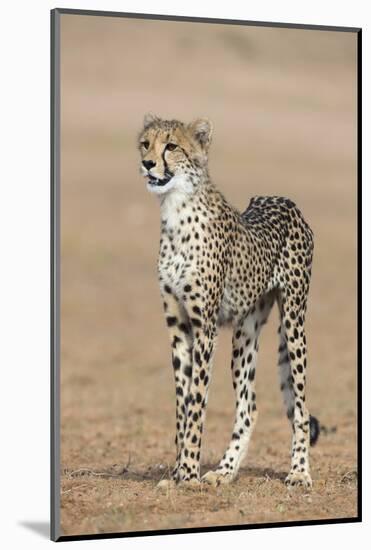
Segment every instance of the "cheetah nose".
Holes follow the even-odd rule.
[[[142,163],[144,167],[148,170],[149,170],[155,166],[156,164],[157,163],[151,160],[143,160]]]

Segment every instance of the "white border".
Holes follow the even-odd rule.
[[[19,0],[2,5],[1,54],[1,119],[2,140],[0,220],[1,228],[1,294],[0,299],[1,357],[1,460],[2,482],[1,486],[2,520],[1,540],[5,548],[35,548],[52,543],[21,522],[48,522],[49,516],[49,212],[49,10],[58,7],[212,17],[278,22],[363,27],[363,98],[371,97],[368,53],[371,49],[368,29],[370,18],[367,2],[354,0],[350,2],[325,0],[308,2],[263,0],[247,3],[231,0],[222,3],[189,1],[185,2],[100,0],[60,2]],[[188,545],[214,544],[217,548],[233,544],[264,546],[286,549],[291,544],[302,549],[330,545],[340,549],[362,544],[361,538],[370,538],[369,518],[370,498],[366,488],[370,486],[369,468],[369,429],[364,432],[364,524],[319,526],[181,535],[172,536],[68,543],[71,547],[118,545],[129,547],[171,548],[175,543],[180,550]],[[364,101],[364,165],[363,182],[371,182],[367,154],[370,149],[368,136],[370,109]],[[370,272],[370,259],[367,253],[370,217],[364,216],[364,282]],[[370,293],[365,285],[363,301],[364,313],[370,309]],[[365,184],[363,192],[364,211],[370,201],[370,185]],[[369,369],[364,368],[363,391],[371,387]],[[370,415],[370,405],[364,397],[364,426]],[[364,365],[370,365],[370,354],[364,345]],[[365,313],[364,318],[365,342],[369,331]]]

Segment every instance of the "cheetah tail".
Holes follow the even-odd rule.
[[[310,445],[313,446],[315,445],[318,439],[320,431],[320,424],[318,420],[314,416],[310,415]]]

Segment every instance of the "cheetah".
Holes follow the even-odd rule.
[[[163,480],[159,485],[181,483],[194,485],[203,482],[216,486],[233,481],[246,454],[257,416],[257,404],[255,386],[259,334],[268,317],[274,303],[278,304],[280,317],[278,362],[282,394],[293,432],[290,471],[285,481],[286,485],[310,487],[312,483],[309,465],[309,446],[315,443],[319,434],[319,423],[308,411],[305,400],[307,349],[304,325],[313,256],[313,233],[295,204],[287,198],[273,196],[252,198],[246,210],[241,213],[229,204],[210,179],[208,168],[208,155],[212,134],[212,123],[204,117],[187,124],[174,120],[165,120],[148,113],[144,118],[144,125],[139,135],[138,143],[141,159],[140,169],[149,191],[158,196],[161,210],[161,233],[158,266],[158,275],[164,310],[170,338],[176,397],[176,462],[169,480]],[[235,418],[231,441],[218,466],[201,477],[200,472],[201,442],[212,369],[212,361],[218,329],[224,325],[230,325],[233,331],[231,368],[235,398]]]

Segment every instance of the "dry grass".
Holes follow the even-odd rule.
[[[356,459],[356,304],[355,37],[350,34],[194,25],[102,18],[62,16],[62,147],[61,432],[61,517],[63,534],[75,534],[177,528],[355,516],[357,492]],[[290,430],[284,414],[277,378],[277,315],[275,311],[261,338],[257,386],[259,419],[246,460],[235,483],[221,488],[177,489],[164,494],[156,490],[156,483],[166,474],[174,459],[174,394],[169,347],[156,277],[159,224],[158,206],[154,197],[149,196],[139,175],[135,139],[145,111],[187,120],[207,114],[216,126],[210,162],[211,174],[233,204],[244,208],[254,194],[282,194],[290,197],[299,205],[315,232],[315,257],[307,326],[309,348],[308,401],[311,412],[333,430],[323,434],[311,454],[313,491],[288,491],[281,482],[289,468]],[[218,462],[229,440],[233,418],[233,394],[229,371],[230,335],[224,331],[220,336],[214,368],[203,448],[203,470]]]

